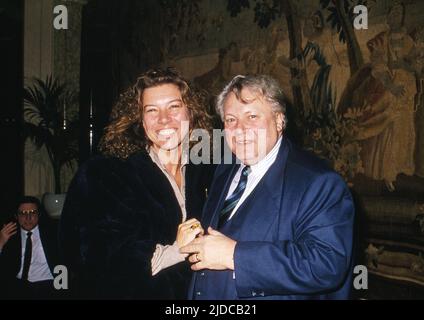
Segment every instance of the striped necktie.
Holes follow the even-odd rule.
[[[248,175],[250,174],[251,170],[250,166],[245,166],[242,170],[239,181],[237,186],[233,192],[225,201],[222,210],[221,210],[218,224],[218,228],[221,228],[230,216],[232,211],[236,206],[242,195],[246,187]]]

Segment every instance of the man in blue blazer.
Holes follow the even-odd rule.
[[[222,164],[217,168],[206,205],[203,212],[202,225],[207,230],[206,234],[197,238],[187,246],[181,248],[181,252],[188,254],[194,273],[189,294],[189,299],[271,299],[275,300],[294,299],[348,299],[352,276],[352,256],[354,209],[351,194],[341,177],[327,166],[324,162],[311,154],[297,148],[284,136],[285,120],[284,96],[277,82],[268,76],[236,76],[224,89],[217,99],[217,109],[224,121],[226,141],[239,163]]]

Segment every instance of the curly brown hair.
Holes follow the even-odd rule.
[[[112,109],[110,119],[110,124],[105,128],[105,132],[99,144],[99,149],[102,154],[109,156],[125,159],[131,155],[151,145],[151,141],[147,138],[142,123],[143,114],[140,105],[142,105],[141,100],[145,89],[165,84],[175,84],[179,89],[184,103],[187,107],[189,113],[190,125],[190,132],[194,129],[204,129],[210,132],[212,130],[211,117],[206,111],[205,104],[205,94],[190,87],[187,81],[176,71],[170,68],[165,69],[155,68],[147,71],[138,77],[135,85],[121,94],[117,102]]]

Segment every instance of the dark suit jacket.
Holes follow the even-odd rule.
[[[77,297],[93,298],[140,299],[186,299],[191,273],[188,263],[181,263],[161,271],[158,275],[151,277],[151,260],[156,244],[171,244],[176,240],[177,228],[182,219],[181,210],[170,183],[160,169],[146,152],[140,152],[123,161],[115,158],[97,157],[82,165],[70,186],[61,219],[60,234],[60,242],[65,262],[75,276],[80,288]],[[186,201],[187,219],[194,217],[200,218],[202,209],[213,173],[213,166],[188,164],[186,170]]]
[[[18,228],[16,234],[10,238],[4,247],[0,256],[0,276],[1,282],[5,283],[8,286],[12,286],[15,279],[21,267],[21,253],[22,249],[20,228]],[[53,222],[48,220],[46,217],[40,217],[39,226],[38,224],[42,244],[46,259],[53,276],[54,267],[59,264],[58,257],[57,235],[57,231]]]
[[[254,190],[240,207],[237,212],[220,231],[237,241],[234,255],[235,279],[231,270],[221,271],[202,270],[194,274],[188,298],[202,299],[348,299],[351,283],[352,245],[354,208],[350,192],[340,176],[330,169],[318,158],[297,148],[284,137],[276,160]],[[210,226],[216,229],[220,211],[232,180],[239,166],[235,165],[220,165],[217,169],[208,199],[203,213],[202,224],[205,229]]]

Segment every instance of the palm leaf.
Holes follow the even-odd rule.
[[[50,133],[46,129],[38,125],[34,125],[33,123],[25,122],[23,126],[23,132],[24,138],[28,138],[32,140],[37,149],[40,149],[45,143],[48,138],[46,136]]]
[[[67,126],[69,129],[63,130],[63,114],[64,102],[70,107],[75,101],[76,95],[67,89],[67,86],[51,76],[49,76],[44,80],[37,78],[33,79],[32,85],[26,86],[23,91],[25,123],[23,133],[25,138],[30,138],[38,149],[45,146],[54,170],[56,185],[56,190],[60,190],[60,168],[64,165],[72,165],[72,161],[78,158],[78,136],[75,130],[77,121],[71,121],[68,119]]]

